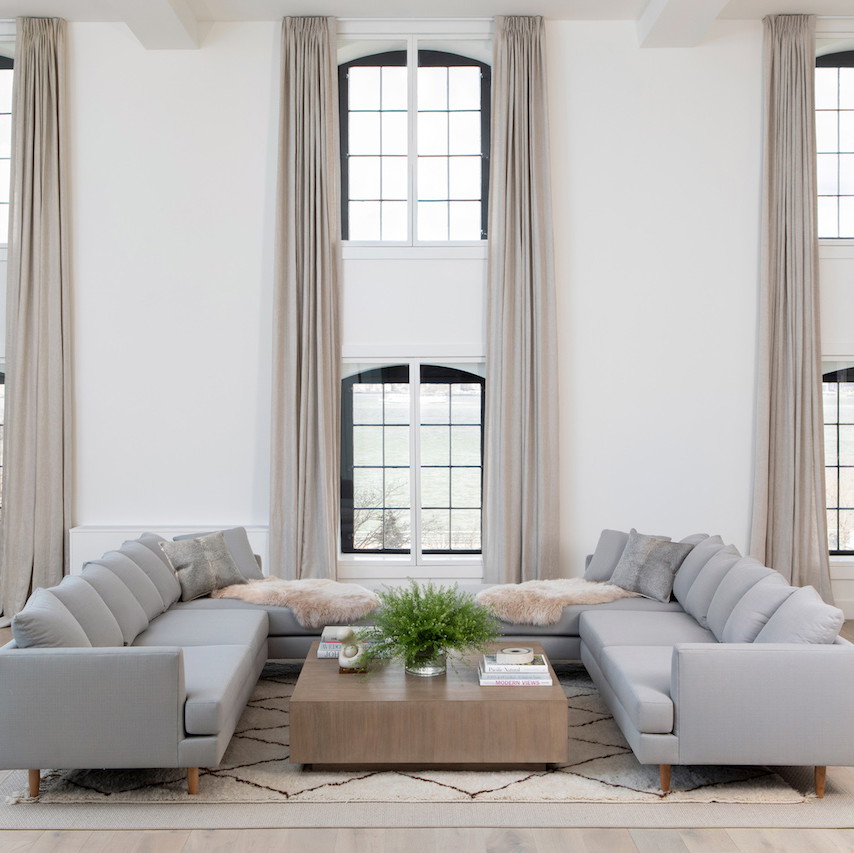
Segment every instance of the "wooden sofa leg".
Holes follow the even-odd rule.
[[[39,796],[40,786],[40,769],[29,769],[28,773],[29,785],[29,796],[34,798]]]
[[[199,768],[195,767],[187,769],[187,786],[189,795],[194,795],[198,794],[199,784]]]
[[[660,764],[659,768],[660,782],[660,787],[663,793],[669,793],[671,782],[671,765],[667,764]]]
[[[817,798],[823,798],[825,793],[826,776],[827,768],[826,766],[815,766],[815,787]]]

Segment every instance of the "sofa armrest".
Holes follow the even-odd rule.
[[[0,769],[30,768],[159,767],[178,766],[178,742],[184,738],[183,713],[186,696],[181,648],[114,647],[106,648],[44,648],[0,649]]]
[[[692,764],[850,765],[854,763],[854,718],[850,710],[854,702],[854,646],[794,644],[726,644],[704,643],[674,645],[672,661],[671,690],[675,714],[674,733],[678,736],[680,763]]]

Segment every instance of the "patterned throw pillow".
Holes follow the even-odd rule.
[[[181,601],[189,601],[210,594],[213,590],[236,584],[246,583],[246,578],[242,575],[225,543],[223,533],[219,531],[202,537],[171,542],[161,541],[160,546],[172,565],[181,586]]]
[[[667,602],[670,598],[675,574],[682,562],[694,546],[688,543],[673,542],[659,537],[644,535],[632,529],[629,535],[627,544],[609,582],[622,588],[660,602]]]

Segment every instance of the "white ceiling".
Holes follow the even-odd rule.
[[[332,15],[343,18],[490,17],[499,14],[538,14],[554,20],[626,20],[637,22],[640,44],[652,47],[689,46],[699,43],[707,29],[717,18],[759,20],[768,13],[810,13],[830,17],[854,17],[854,0],[467,0],[463,3],[458,0],[0,0],[0,20],[22,16],[56,16],[77,22],[125,22],[147,48],[192,48],[200,46],[210,21],[269,21],[292,15]]]

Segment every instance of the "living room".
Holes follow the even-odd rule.
[[[818,50],[845,50],[854,37],[854,6],[837,0],[766,3],[759,0],[515,2],[511,5],[392,2],[306,4],[217,0],[100,3],[90,0],[0,0],[0,19],[40,15],[66,18],[73,417],[72,568],[142,531],[246,526],[265,567],[269,566],[274,302],[281,18],[287,15],[338,15],[342,41],[378,33],[391,42],[422,33],[488,38],[496,13],[545,16],[556,305],[560,575],[576,578],[605,528],[682,536],[705,529],[749,554],[753,503],[759,332],[763,151],[763,15],[795,12],[815,13]],[[342,248],[341,353],[347,364],[421,362],[479,365],[485,358],[485,246],[359,246],[353,241]],[[184,828],[149,836],[134,829],[114,835],[68,826],[67,831],[9,830],[0,840],[17,850],[156,845],[159,850],[297,843],[321,849],[452,845],[488,849],[536,849],[577,844],[596,849],[832,849],[851,843],[843,829],[804,835],[761,819],[762,830],[723,824],[639,825],[605,823],[599,828],[458,828],[264,829],[215,835]],[[854,256],[850,239],[820,241],[821,360],[836,367],[854,358],[848,279]],[[338,578],[347,581],[479,581],[483,568],[473,557],[453,561],[340,560]],[[833,597],[848,619],[854,619],[854,561],[840,554],[830,560]],[[841,788],[854,789],[850,770],[832,767],[829,777]]]

